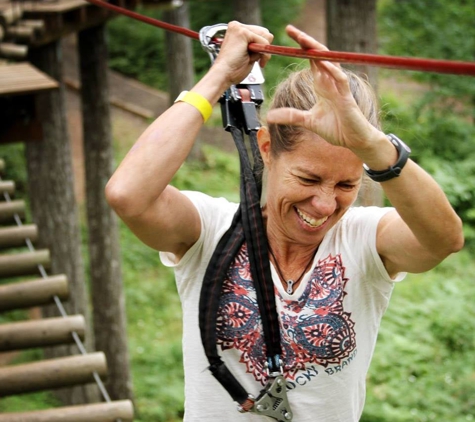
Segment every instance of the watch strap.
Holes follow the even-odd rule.
[[[371,179],[377,182],[384,182],[400,176],[402,170],[407,162],[411,152],[410,148],[401,140],[397,136],[393,134],[388,134],[387,136],[390,142],[395,146],[398,153],[398,158],[395,164],[389,167],[388,169],[380,171],[371,170],[366,164],[363,165],[366,173]]]

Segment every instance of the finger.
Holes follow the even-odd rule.
[[[279,108],[277,109],[269,110],[267,114],[267,123],[270,124],[289,125],[306,127],[310,113],[307,111],[300,110],[292,108]]]
[[[328,48],[324,45],[316,40],[311,36],[292,25],[287,25],[286,30],[287,34],[299,44],[302,48],[307,49],[314,49],[322,51],[328,51]]]
[[[321,74],[319,75],[324,75],[334,81],[335,86],[340,94],[345,94],[349,92],[348,76],[343,70],[338,63],[334,63],[326,61],[313,61],[311,65],[312,69],[314,69],[314,77],[316,81],[320,78],[315,74],[315,70]]]
[[[270,43],[274,40],[274,35],[266,28],[261,26],[255,25],[243,25],[247,28],[253,32],[264,38]]]
[[[273,41],[274,36],[270,33],[268,29],[260,26],[254,25],[248,25],[242,24],[236,21],[233,21],[228,24],[228,28],[227,32],[232,31],[238,33],[248,41],[248,43],[254,42],[267,45]]]

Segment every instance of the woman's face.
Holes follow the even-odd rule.
[[[361,183],[363,169],[361,160],[348,149],[332,146],[315,134],[305,130],[298,141],[294,150],[290,152],[282,152],[277,158],[270,154],[270,139],[266,130],[258,136],[263,159],[267,169],[267,189],[266,214],[269,234],[283,241],[305,245],[319,244],[325,235],[341,218],[356,199]]]

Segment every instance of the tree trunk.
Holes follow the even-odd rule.
[[[184,90],[189,90],[194,84],[194,78],[193,55],[191,39],[182,35],[167,31],[166,34],[166,51],[168,78],[169,105],[172,105],[180,93]],[[187,28],[191,27],[190,26],[189,10],[188,1],[185,0],[181,6],[167,10],[164,14],[164,20],[168,23]],[[199,137],[195,142],[189,156],[190,160],[198,160],[202,159],[201,144]]]
[[[108,374],[106,388],[113,400],[132,399],[132,388],[130,375],[126,323],[125,305],[120,260],[120,253],[117,218],[105,200],[104,188],[112,173],[113,165],[112,134],[111,129],[107,71],[107,50],[105,24],[81,31],[78,35],[78,42],[80,69],[86,188],[87,214],[89,241],[89,249],[95,344],[96,349],[105,352],[108,364]]]
[[[262,25],[262,22],[260,6],[260,0],[234,0],[234,18],[238,21],[246,24],[257,25]]]
[[[169,100],[170,106],[182,91],[190,89],[194,84],[193,56],[191,39],[182,35],[167,31],[166,34],[166,47],[167,65],[169,84],[169,92],[170,96]],[[166,22],[186,28],[190,28],[189,11],[188,2],[184,1],[182,6],[166,11],[164,17]]]
[[[61,43],[57,41],[35,49],[30,50],[30,62],[60,83],[60,88],[41,95],[38,99],[38,108],[43,128],[43,141],[26,143],[29,194],[33,219],[39,230],[38,248],[49,248],[51,254],[51,274],[67,274],[71,294],[64,306],[68,314],[84,314],[87,319],[86,291],[81,248],[81,240],[77,205],[75,200],[72,159],[66,120],[66,108],[61,68]],[[58,392],[58,397],[66,404],[79,404],[88,402],[93,392],[83,387],[76,387]],[[76,346],[64,346],[45,350],[46,356],[51,358],[78,353]],[[59,315],[56,306],[51,306],[44,309],[44,315],[50,317]],[[86,342],[86,347],[91,351],[91,344]]]
[[[327,26],[327,43],[330,50],[355,52],[362,53],[377,53],[376,4],[376,0],[327,0],[326,4]],[[377,85],[377,67],[362,65],[355,66],[351,68],[367,75],[370,82],[375,89]]]
[[[326,0],[327,28],[327,45],[330,50],[341,51],[367,53],[377,54],[376,4],[376,0]],[[381,186],[377,183],[373,182],[369,179],[365,179],[358,198],[358,204],[366,206],[371,205],[383,206],[383,196]],[[367,75],[369,82],[377,92],[377,67],[361,65],[356,66],[344,65],[354,71]]]

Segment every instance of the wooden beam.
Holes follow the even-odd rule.
[[[0,222],[2,223],[9,222],[13,222],[14,215],[17,214],[21,218],[25,217],[25,200],[13,200],[8,202],[0,202]]]
[[[67,277],[64,275],[58,275],[45,278],[43,278],[20,282],[0,285],[0,311],[6,311],[16,309],[25,308],[53,303],[53,297],[56,296],[63,300],[68,298],[69,293]]]
[[[40,347],[51,346],[61,344],[69,344],[75,342],[72,333],[76,332],[81,340],[84,340],[85,330],[85,318],[81,315],[63,317],[51,318],[0,324],[0,352]]]
[[[72,356],[30,363],[0,367],[0,397],[44,390],[59,388],[90,383],[94,381],[93,373],[95,372],[100,376],[105,376],[107,372],[107,366],[105,356],[102,352],[92,354]]]
[[[26,242],[26,238],[33,242],[37,241],[38,234],[38,230],[36,225],[22,225],[23,226],[0,227],[0,248],[12,247],[21,246],[25,246]]]
[[[42,250],[38,250],[31,252],[8,254],[0,254],[0,277],[6,277],[26,275],[39,273],[38,266],[41,265],[47,269],[50,265],[50,254],[49,250],[44,249]]]
[[[15,413],[4,413],[0,414],[0,422],[82,422],[86,421],[91,422],[115,422],[120,419],[123,422],[132,422],[134,415],[133,403],[129,400],[113,401],[114,402],[72,406],[45,410]]]
[[[4,66],[0,66],[0,94],[5,95],[36,93],[37,92],[58,88],[59,84],[54,79],[30,64],[28,63],[17,64]],[[22,97],[21,101],[23,104],[24,100]],[[12,106],[16,106],[14,102]]]

